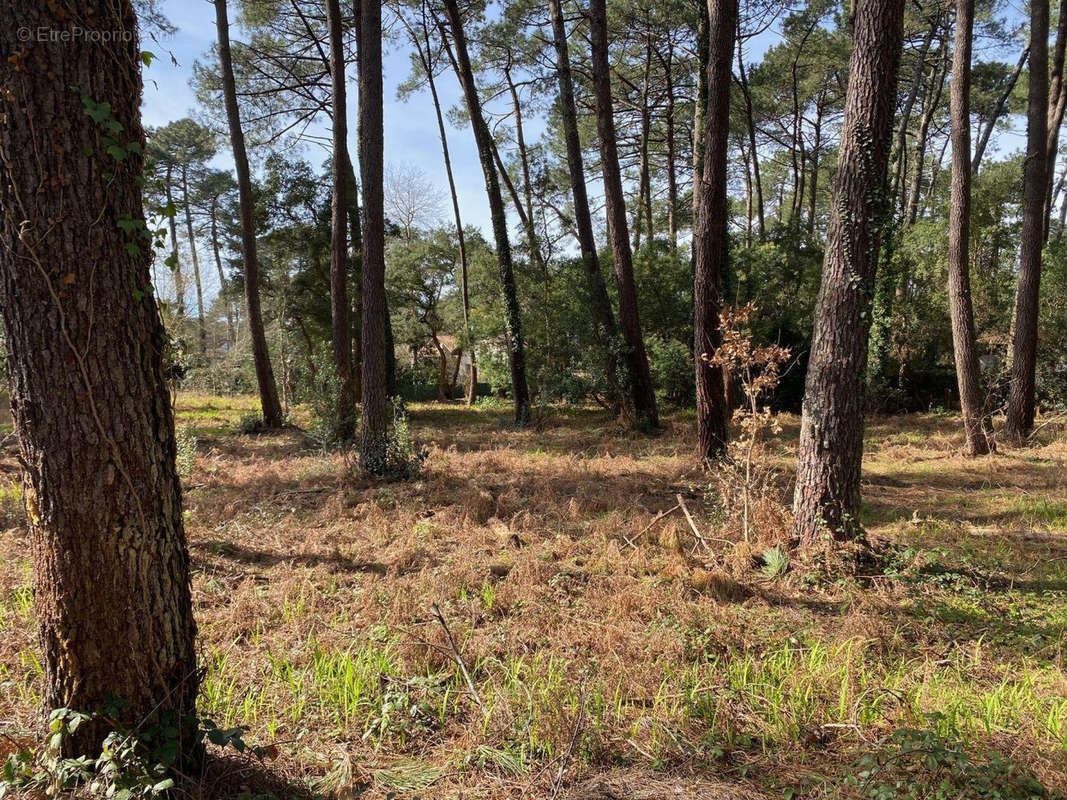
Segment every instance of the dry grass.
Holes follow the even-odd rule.
[[[529,432],[509,429],[504,411],[416,405],[411,416],[416,434],[433,445],[423,478],[407,484],[346,479],[342,456],[316,451],[296,430],[275,436],[237,436],[233,428],[251,401],[186,395],[179,400],[180,424],[195,429],[200,453],[186,490],[187,524],[206,677],[201,706],[220,723],[247,725],[250,741],[280,745],[275,771],[320,793],[477,798],[526,797],[776,797],[795,787],[807,797],[836,797],[853,761],[900,725],[933,725],[964,740],[976,754],[994,749],[1030,767],[1050,788],[1067,791],[1067,674],[1063,668],[1067,617],[1067,443],[1062,430],[1046,427],[1037,446],[977,460],[963,459],[956,418],[930,415],[882,420],[870,425],[864,496],[872,538],[895,547],[871,575],[828,580],[818,554],[794,559],[784,577],[767,577],[758,557],[786,536],[789,463],[796,419],[768,447],[768,462],[781,467],[780,486],[755,509],[756,542],[736,542],[736,523],[718,509],[691,457],[693,419],[676,414],[662,435],[651,438],[620,431],[591,409],[554,410]],[[11,471],[0,496],[6,530],[0,538],[0,720],[16,731],[32,725],[38,681],[24,535]],[[440,604],[483,704],[471,698],[431,608]],[[676,509],[678,494],[693,514],[704,545]]]

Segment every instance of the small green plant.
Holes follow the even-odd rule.
[[[380,709],[370,716],[363,736],[364,740],[377,740],[380,744],[383,740],[396,739],[402,744],[423,732],[433,729],[437,723],[442,700],[447,703],[448,693],[441,676],[431,675],[427,676],[413,676],[401,681],[392,680],[382,696]]]
[[[410,480],[418,477],[429,452],[427,447],[415,440],[411,432],[407,414],[402,397],[390,398],[391,423],[385,436],[384,446],[378,448],[378,455],[368,463],[365,453],[361,458],[361,469],[368,474],[393,480]]]
[[[238,424],[238,430],[241,435],[253,435],[266,431],[266,425],[261,414],[257,412],[251,412],[242,416]]]
[[[846,779],[849,784],[858,788],[862,797],[871,800],[955,800],[959,798],[973,798],[977,800],[1035,800],[1048,797],[1047,791],[1028,770],[994,752],[982,761],[973,759],[959,741],[941,734],[933,727],[920,729],[902,728],[892,733],[878,751],[863,756],[854,764],[855,772]],[[929,714],[927,719],[935,727],[940,720],[939,714]]]
[[[347,436],[346,431],[354,429],[357,423],[357,413],[354,407],[343,412],[338,409],[337,400],[341,392],[341,381],[334,366],[329,347],[324,346],[317,349],[310,361],[313,368],[304,387],[303,398],[308,405],[311,415],[312,423],[307,432],[309,437],[318,445],[323,448],[345,443]]]
[[[119,800],[147,800],[167,795],[176,784],[172,776],[181,748],[180,727],[174,713],[161,714],[157,721],[132,731],[116,727],[104,737],[99,756],[64,757],[62,753],[66,741],[84,724],[103,721],[109,724],[114,714],[121,710],[121,702],[116,702],[102,714],[89,714],[64,708],[53,710],[49,717],[49,735],[43,747],[36,751],[24,747],[9,755],[0,770],[0,798],[41,794],[52,798],[66,791],[86,790],[90,796]],[[220,747],[230,747],[239,752],[249,752],[261,758],[272,755],[273,748],[250,748],[243,739],[245,728],[220,728],[208,719],[199,719],[197,723],[196,746],[209,742]]]
[[[179,427],[176,431],[176,465],[180,478],[187,479],[191,475],[196,463],[198,440],[189,427]]]
[[[761,555],[762,563],[761,571],[768,579],[776,579],[784,575],[788,569],[790,561],[788,553],[781,547],[775,546],[764,550]]]
[[[755,345],[749,321],[758,309],[753,303],[735,308],[725,307],[721,314],[722,343],[713,354],[703,354],[701,358],[724,372],[728,379],[736,379],[741,385],[743,400],[732,416],[740,435],[730,444],[728,456],[715,472],[723,510],[727,516],[740,509],[742,534],[745,541],[750,540],[753,508],[759,498],[770,498],[775,494],[774,485],[776,470],[761,460],[761,444],[766,435],[779,433],[781,428],[778,416],[767,403],[780,382],[783,366],[790,356],[790,350],[777,345]]]

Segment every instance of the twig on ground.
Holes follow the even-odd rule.
[[[550,800],[555,800],[562,786],[562,782],[567,768],[571,762],[576,742],[579,736],[584,719],[585,703],[585,696],[583,691],[580,700],[580,705],[578,713],[569,743],[568,748],[558,770]]]
[[[655,524],[681,507],[677,504],[657,515],[639,532],[633,538],[638,539],[654,526]],[[637,545],[630,538],[623,535],[623,538],[633,547],[637,550]]]
[[[455,660],[464,678],[468,688],[478,705],[484,709],[484,706],[465,665],[441,611],[437,603],[431,604],[431,611],[442,627],[450,647]]]

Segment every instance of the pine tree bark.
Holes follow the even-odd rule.
[[[255,234],[252,186],[244,136],[238,106],[229,35],[227,0],[214,0],[218,38],[218,51],[222,83],[238,186],[241,223],[242,255],[244,267],[244,281],[248,316],[247,323],[250,335],[264,424],[270,428],[282,427],[283,417],[266,340],[261,310],[259,269]]]
[[[601,157],[609,238],[611,242],[619,300],[619,321],[627,351],[628,377],[635,411],[639,424],[652,428],[658,427],[659,421],[647,355],[642,336],[622,182],[619,165],[609,69],[606,6],[605,0],[591,0],[589,13],[591,56],[598,136],[600,141]]]
[[[326,8],[330,58],[332,137],[333,154],[331,170],[332,183],[330,265],[331,337],[333,361],[338,383],[338,391],[335,403],[336,437],[343,442],[352,441],[355,433],[355,393],[353,380],[350,305],[348,294],[349,260],[347,233],[348,218],[347,111],[346,65],[340,0],[327,0]]]
[[[364,469],[373,474],[381,473],[386,467],[388,377],[386,349],[388,345],[385,290],[384,167],[384,131],[382,65],[382,25],[381,4],[367,0],[357,0],[359,16],[358,50],[359,114],[358,134],[363,204],[362,378],[361,463]]]
[[[0,50],[9,55],[0,65],[0,115],[6,120],[0,131],[0,296],[34,570],[34,589],[45,708],[102,712],[118,698],[125,702],[116,721],[130,729],[172,716],[179,730],[181,768],[196,763],[194,707],[198,684],[189,573],[173,420],[162,357],[165,335],[150,282],[151,249],[141,197],[144,139],[141,118],[140,56],[134,11],[128,0],[58,0],[48,3],[6,4],[0,14]],[[17,30],[67,30],[74,19],[89,32],[130,34],[110,39],[108,46],[83,43],[19,41]],[[122,125],[121,146],[139,144],[119,163],[101,147],[101,137],[111,132],[86,114],[79,92],[93,104],[109,104],[109,119]],[[108,726],[98,719],[82,726],[65,745],[66,755],[97,755]],[[125,232],[121,225],[128,219],[141,221],[141,231]]]
[[[694,347],[696,378],[698,435],[697,458],[703,462],[722,458],[726,453],[728,434],[724,377],[722,368],[710,362],[721,343],[720,316],[721,305],[720,292],[721,280],[728,253],[727,218],[727,177],[729,102],[732,73],[731,68],[738,16],[738,0],[708,0],[707,49],[706,80],[708,99],[703,121],[703,170],[695,179],[700,181],[699,203],[695,210],[693,245],[695,266],[694,289]]]
[[[975,333],[969,269],[969,237],[971,193],[970,111],[969,106],[971,59],[973,35],[974,0],[956,0],[956,22],[950,99],[952,156],[948,249],[948,290],[955,362],[968,455],[975,456],[988,453],[992,448],[984,423],[984,405]]]
[[[556,69],[560,92],[559,111],[563,128],[574,207],[575,227],[582,259],[587,297],[592,318],[594,342],[603,350],[606,378],[621,412],[627,417],[633,417],[632,402],[626,392],[620,387],[617,357],[621,341],[597,253],[587,190],[583,157],[579,132],[571,66],[561,0],[548,0],[556,57]]]
[[[506,333],[516,425],[524,428],[530,421],[530,397],[526,373],[524,340],[505,209],[494,154],[494,143],[483,115],[471,65],[459,10],[455,0],[443,0],[454,44],[457,75],[463,90],[477,145],[489,203],[500,277],[504,295]]]
[[[1048,55],[1049,0],[1031,0],[1031,36],[1028,77],[1027,146],[1024,170],[1019,273],[1016,298],[1012,356],[1010,397],[1006,413],[1006,435],[1017,442],[1025,439],[1032,431],[1036,412],[1035,407],[1036,361],[1042,250],[1044,241],[1045,202],[1047,181],[1048,104],[1049,98]]]
[[[812,544],[826,531],[839,540],[862,535],[859,514],[862,451],[864,391],[871,301],[875,283],[881,230],[891,205],[886,184],[889,149],[896,98],[896,79],[901,48],[904,0],[861,0],[856,9],[854,40],[837,172],[835,176],[823,270],[805,389],[794,502],[795,534],[802,543]]]

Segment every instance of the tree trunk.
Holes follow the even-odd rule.
[[[741,49],[741,42],[738,38],[737,47],[737,56],[739,71],[739,81],[745,106],[746,124],[752,166],[758,237],[762,241],[765,235],[765,220],[763,195],[758,152],[756,144],[756,127],[754,119],[754,112]]]
[[[638,152],[639,166],[638,191],[634,224],[633,251],[640,251],[642,236],[647,225],[648,240],[651,244],[654,237],[653,230],[651,200],[649,152],[649,141],[651,129],[651,114],[649,102],[652,57],[650,24],[646,7],[645,22],[646,26],[645,47],[645,56],[642,87],[640,99],[640,131],[638,139]]]
[[[384,156],[384,140],[381,3],[357,0],[359,15],[358,61],[359,103],[358,143],[363,195],[362,377],[361,462],[363,469],[373,474],[382,474],[386,468],[388,378],[387,373],[387,313],[385,301]]]
[[[1044,239],[1045,202],[1047,181],[1048,103],[1048,50],[1049,0],[1031,0],[1031,41],[1028,77],[1027,154],[1024,169],[1020,259],[1014,323],[1010,397],[1006,414],[1006,433],[1012,439],[1019,441],[1031,434],[1035,416],[1035,380],[1042,250]]]
[[[251,179],[245,143],[239,112],[230,45],[227,0],[214,0],[218,38],[218,50],[223,89],[239,192],[244,279],[248,316],[247,322],[251,340],[264,424],[271,429],[281,427],[283,419],[273,371],[270,360],[262,318],[252,188]]]
[[[970,117],[969,102],[974,0],[956,0],[956,24],[950,101],[951,105],[952,171],[948,248],[948,286],[954,353],[968,455],[974,456],[988,453],[991,448],[984,425],[984,406],[974,324],[969,272],[969,234],[971,195],[970,138]]]
[[[905,215],[908,226],[914,225],[918,216],[929,133],[929,128],[934,114],[939,106],[944,84],[948,58],[946,43],[942,38],[939,49],[939,63],[933,70],[929,92],[926,96],[917,137],[914,172]]]
[[[331,305],[331,336],[334,367],[339,385],[335,404],[336,438],[342,442],[352,441],[355,433],[355,394],[353,381],[350,309],[348,293],[349,259],[347,236],[348,213],[346,62],[345,58],[340,0],[327,0],[326,6],[330,54],[332,135],[333,153],[331,171],[332,182],[330,295]]]
[[[678,243],[678,229],[677,212],[678,208],[677,165],[675,123],[675,91],[673,71],[673,44],[668,38],[667,47],[667,54],[664,65],[666,98],[665,119],[667,195],[667,219],[669,243],[672,252],[676,252]]]
[[[694,349],[696,377],[698,437],[697,458],[703,462],[722,458],[726,453],[728,434],[725,389],[723,369],[711,362],[722,341],[720,325],[720,284],[728,252],[727,217],[727,171],[731,69],[738,16],[738,0],[708,0],[708,58],[706,75],[708,102],[703,122],[703,171],[696,178],[701,184],[699,205],[695,210],[693,245],[695,265],[694,292]]]
[[[515,123],[516,143],[523,183],[524,204],[520,202],[497,152],[497,161],[501,175],[505,177],[523,222],[532,261],[537,265],[541,274],[543,287],[544,345],[546,349],[546,363],[549,369],[554,368],[554,344],[551,332],[551,280],[547,263],[544,258],[535,225],[533,213],[533,198],[531,174],[524,132],[520,97],[511,75],[510,66],[504,69],[505,79],[511,96]]]
[[[813,139],[812,150],[810,154],[811,166],[811,174],[809,194],[809,202],[807,226],[809,235],[814,236],[816,224],[817,204],[818,174],[820,159],[820,151],[822,144],[822,129],[825,99],[824,93],[820,92],[816,101],[816,114],[813,126]]]
[[[835,177],[824,262],[805,389],[794,504],[795,534],[802,543],[814,544],[825,530],[836,538],[852,538],[863,534],[858,515],[863,426],[863,400],[871,301],[876,275],[881,229],[886,222],[890,205],[886,190],[887,165],[896,99],[896,79],[901,47],[904,0],[864,0],[856,10],[855,31],[837,173]]]
[[[167,164],[165,180],[165,195],[168,206],[168,224],[171,247],[171,258],[173,262],[171,267],[174,277],[176,300],[176,314],[179,319],[183,319],[186,315],[185,296],[185,284],[180,262],[178,247],[176,220],[176,206],[174,202],[172,185],[173,177],[173,165]],[[175,213],[169,213],[172,209]]]
[[[0,64],[2,126],[0,134],[0,297],[34,571],[34,597],[44,674],[41,686],[45,708],[105,712],[127,730],[168,720],[178,731],[176,767],[189,772],[199,759],[194,714],[199,681],[180,484],[175,464],[175,431],[162,355],[166,341],[150,282],[151,251],[141,196],[144,138],[141,122],[140,54],[134,10],[127,0],[82,0],[76,13],[89,34],[117,34],[107,46],[20,42],[16,30],[66,30],[70,25],[73,3],[25,3],[0,10],[0,50],[13,55]],[[94,718],[64,743],[64,754],[96,756],[111,725]],[[141,145],[119,163],[101,148],[110,121],[121,125],[122,144]],[[108,113],[102,123],[86,114],[82,97]],[[138,231],[124,232],[122,221],[138,220]]]
[[[1048,240],[1053,203],[1052,198],[1053,180],[1058,148],[1059,133],[1067,106],[1067,94],[1064,90],[1064,68],[1067,51],[1067,8],[1061,1],[1059,17],[1051,67],[1047,128],[1046,167],[1047,176],[1046,207],[1044,219],[1044,242]]]
[[[627,349],[628,377],[636,415],[641,425],[656,428],[659,423],[647,356],[642,336],[621,176],[618,158],[610,80],[605,0],[590,0],[590,37],[593,79],[598,133],[600,145],[607,217],[619,297],[619,321]]]
[[[506,213],[500,188],[499,177],[494,159],[494,146],[489,129],[484,119],[469,57],[461,17],[456,0],[445,0],[444,4],[450,25],[454,44],[457,75],[463,89],[479,153],[489,203],[501,282],[503,288],[511,380],[516,425],[524,428],[530,421],[530,399],[525,366],[525,345],[522,333],[521,315],[508,234]]]
[[[577,117],[572,74],[561,0],[548,0],[557,62],[557,75],[560,91],[559,111],[563,128],[574,207],[575,228],[581,252],[588,303],[592,319],[594,341],[603,351],[607,382],[616,395],[614,401],[625,416],[633,418],[632,402],[619,383],[617,355],[621,343],[608,292],[599,263],[592,224]]]
[[[228,336],[231,344],[236,342],[236,331],[232,305],[228,299],[222,297],[225,293],[225,277],[221,257],[217,223],[218,219],[218,196],[211,198],[210,224],[212,247],[214,258],[219,280],[220,296],[224,301],[226,311]]]
[[[469,352],[470,372],[466,398],[467,406],[473,406],[477,395],[477,373],[475,347],[470,326],[469,269],[465,237],[441,104],[437,92],[431,55],[432,51],[429,36],[429,21],[426,15],[426,5],[422,3],[422,42],[414,30],[409,28],[409,32],[419,55],[427,80],[434,106],[456,228],[460,276],[461,306],[464,334],[461,352]],[[461,358],[457,357],[456,362],[457,375]]]
[[[1011,75],[1008,82],[999,98],[994,112],[981,133],[975,148],[971,167],[972,173],[977,174],[986,148],[997,121],[1002,116],[1016,84],[1029,57],[1030,48],[1029,44],[1022,52],[1016,66]]]
[[[892,191],[894,197],[902,196],[903,180],[907,158],[907,134],[914,105],[922,85],[922,79],[925,69],[927,57],[935,35],[941,23],[941,10],[939,5],[931,19],[919,51],[913,78],[900,113],[895,142],[891,158],[893,169]]]
[[[347,178],[346,201],[349,231],[350,247],[352,261],[350,278],[352,287],[351,306],[349,317],[352,368],[353,398],[356,403],[362,403],[362,274],[363,246],[362,232],[360,219],[359,188],[350,152],[346,141],[344,150]]]
[[[195,235],[192,222],[188,183],[188,169],[183,165],[181,173],[184,213],[186,228],[193,268],[197,301],[199,346],[201,355],[206,354],[207,344],[207,335],[203,292],[198,255],[195,242]]]

